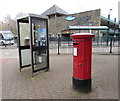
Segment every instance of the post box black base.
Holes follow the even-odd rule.
[[[91,92],[91,79],[82,80],[78,79],[77,79],[73,77],[73,88],[78,91],[81,92],[86,93]]]

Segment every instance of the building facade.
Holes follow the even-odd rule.
[[[65,30],[67,30],[69,26],[91,26],[89,25],[95,26],[99,26],[100,24],[100,10],[98,9],[99,10],[88,11],[86,12],[73,14],[61,16],[60,17],[50,18],[49,21],[49,33],[54,34],[54,35],[60,33],[64,34],[68,34],[69,33]],[[72,20],[67,20],[64,18],[70,17],[68,16],[76,17]]]
[[[118,25],[120,25],[116,22],[116,18],[114,21],[112,21],[109,19],[101,16],[101,10],[99,9],[87,11],[73,14],[69,14],[65,11],[58,7],[58,6],[55,5],[53,6],[43,13],[42,15],[48,16],[49,18],[49,32],[50,36],[57,36],[58,34],[62,34],[60,35],[65,37],[68,36],[69,38],[69,35],[77,32],[88,32],[88,30],[82,30],[76,31],[68,30],[68,27],[71,26],[108,26],[110,31],[109,34],[112,35],[118,35]],[[105,36],[108,32],[108,31],[101,31],[95,30],[91,32],[93,33],[97,36]]]

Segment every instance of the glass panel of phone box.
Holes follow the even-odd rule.
[[[33,44],[33,58],[34,66],[34,70],[39,70],[39,69],[47,67],[47,36],[46,25],[46,21],[42,19],[40,20],[39,18],[39,20],[32,18],[32,26],[33,30],[32,34]]]
[[[25,47],[21,49],[21,57],[22,67],[29,65],[31,65],[31,59],[30,46],[30,34],[29,27],[29,23],[20,23],[20,46],[23,47]]]

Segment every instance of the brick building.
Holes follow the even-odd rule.
[[[102,16],[101,15],[101,11],[100,9],[92,10],[84,12],[77,13],[73,14],[69,14],[65,11],[58,7],[58,6],[55,5],[53,6],[43,13],[40,15],[44,15],[49,17],[49,34],[52,36],[57,36],[57,34],[61,33],[61,36],[65,38],[65,37],[69,37],[70,34],[75,33],[75,31],[68,30],[68,27],[71,26],[107,26],[110,28],[109,32],[110,30],[109,34],[118,36],[118,22],[117,24],[116,19],[113,21],[109,20],[109,19]],[[105,36],[107,32],[108,31],[100,31],[96,30],[91,33],[93,33],[97,36]],[[81,30],[76,32],[88,32],[87,30],[85,31],[86,30]]]

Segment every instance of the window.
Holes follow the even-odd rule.
[[[3,36],[1,32],[0,35],[0,40],[3,39]]]

